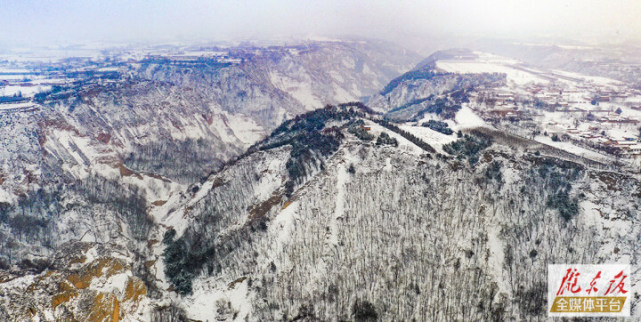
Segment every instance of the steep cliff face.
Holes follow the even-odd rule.
[[[410,52],[386,48],[387,44],[359,42],[333,42],[277,47],[241,47],[228,49],[227,63],[215,58],[150,57],[121,63],[108,77],[88,76],[67,85],[54,87],[52,92],[38,95],[35,106],[27,109],[0,109],[0,155],[0,202],[3,263],[10,266],[17,261],[50,253],[60,244],[72,239],[87,241],[90,222],[86,223],[87,213],[106,212],[103,220],[117,226],[123,221],[122,207],[109,204],[115,201],[130,204],[136,217],[146,222],[148,210],[216,170],[262,138],[284,120],[325,104],[358,99],[406,68],[407,62],[416,59]],[[92,201],[96,198],[113,210],[103,210]],[[113,198],[104,194],[117,192]],[[99,180],[107,182],[105,189]]]
[[[393,77],[407,70],[417,58],[411,53],[377,42],[330,42],[278,47],[242,47],[227,49],[230,62],[221,63],[218,58],[201,58],[188,60],[180,58],[151,56],[137,61],[122,63],[110,78],[90,77],[42,96],[35,108],[13,112],[2,110],[3,145],[8,161],[2,165],[5,175],[3,190],[15,199],[14,189],[21,177],[13,178],[18,169],[28,169],[27,163],[15,160],[39,158],[49,150],[66,150],[65,154],[79,154],[81,169],[86,170],[93,164],[93,155],[100,159],[121,159],[130,168],[162,175],[184,184],[199,179],[267,134],[285,119],[325,105],[357,100],[374,92]],[[190,162],[193,168],[183,167]],[[25,145],[21,150],[15,147]]]

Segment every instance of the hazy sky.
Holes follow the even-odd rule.
[[[561,37],[579,40],[641,38],[641,0],[425,0],[365,1],[343,0],[299,0],[295,1],[273,0],[262,1],[230,0],[207,1],[203,0],[50,0],[46,1],[22,0],[0,0],[0,46],[79,43],[88,42],[124,42],[135,41],[158,42],[181,40],[218,40],[303,37],[311,35],[335,36],[340,35],[351,35],[402,41],[406,39],[419,39],[424,35],[436,36],[509,37],[521,38],[525,41],[534,37]]]

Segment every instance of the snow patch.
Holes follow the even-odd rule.
[[[277,235],[277,241],[278,245],[275,249],[282,249],[282,246],[288,242],[291,238],[291,235],[294,228],[295,219],[297,218],[296,211],[298,210],[299,202],[295,201],[290,204],[284,209],[273,219],[272,223],[269,227],[270,234]]]
[[[580,147],[569,142],[563,142],[559,141],[557,142],[553,141],[549,136],[535,136],[535,141],[543,143],[571,153],[585,158],[597,161],[609,163],[615,161],[610,157],[602,154],[595,151]]]
[[[456,140],[456,135],[447,135],[433,130],[427,127],[417,126],[403,125],[398,126],[404,130],[418,137],[433,147],[438,151],[442,153],[443,152],[442,147],[443,145],[448,144]]]
[[[345,164],[340,164],[337,170],[337,179],[336,186],[337,192],[335,202],[335,211],[330,223],[330,234],[328,238],[329,243],[333,245],[338,245],[338,219],[343,217],[345,210],[345,185],[349,178],[349,174],[347,172],[345,168]]]
[[[0,188],[0,202],[3,202],[11,204],[14,202],[15,198],[12,194],[6,191],[1,187]]]
[[[419,156],[425,153],[425,151],[416,145],[397,133],[386,128],[376,123],[372,122],[366,121],[366,126],[370,127],[370,133],[376,137],[378,137],[381,132],[385,132],[391,137],[396,139],[398,143],[398,148],[400,151],[408,153],[414,155]]]
[[[99,292],[115,294],[117,297],[121,297],[124,293],[128,282],[132,272],[127,271],[128,272],[113,275],[105,279],[104,277],[98,278],[93,279],[91,283],[91,289],[95,290]]]
[[[487,125],[484,120],[474,113],[467,104],[463,104],[462,108],[456,114],[455,119],[458,129],[470,129],[479,127],[483,127]]]
[[[272,194],[275,190],[279,188],[281,184],[280,173],[281,169],[283,169],[284,165],[282,160],[274,159],[268,165],[266,170],[262,174],[260,180],[258,184],[255,188],[255,195],[258,200],[267,200]]]
[[[391,158],[389,157],[387,158],[386,159],[386,163],[384,169],[384,170],[389,172],[393,170],[392,169]]]
[[[509,295],[510,293],[510,288],[507,284],[507,280],[503,276],[503,270],[504,248],[503,242],[500,239],[500,227],[497,225],[490,225],[488,228],[488,244],[490,255],[488,260],[488,264],[490,267],[491,272],[494,276],[497,283],[500,291]]]
[[[231,302],[231,308],[238,312],[234,321],[243,321],[248,317],[251,312],[251,302],[247,295],[248,291],[247,280],[241,282],[235,283],[227,289],[212,289],[213,280],[209,279],[204,281],[195,289],[194,294],[185,300],[187,314],[191,319],[203,321],[218,321],[215,317],[219,316],[218,311],[218,305],[219,301],[223,303]]]

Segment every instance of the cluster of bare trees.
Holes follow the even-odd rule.
[[[606,193],[605,186],[590,169],[544,158],[518,158],[517,152],[491,153],[480,158],[475,166],[451,166],[454,160],[426,159],[400,153],[392,147],[348,143],[326,162],[325,170],[312,177],[288,201],[281,199],[265,214],[267,229],[252,229],[246,210],[263,201],[254,197],[269,158],[257,152],[250,163],[237,164],[226,177],[232,178],[224,188],[214,190],[190,211],[196,220],[182,238],[195,250],[205,244],[216,251],[194,274],[227,282],[247,277],[253,317],[260,319],[318,318],[322,320],[353,319],[359,314],[397,320],[491,320],[544,318],[546,306],[546,266],[551,263],[600,263],[615,260],[617,255],[603,249],[606,241],[615,242],[636,259],[635,236],[639,236],[639,229],[634,227],[632,237],[622,237],[591,225],[583,207],[576,216],[566,219],[548,201],[562,190],[580,202],[594,202]],[[604,210],[634,212],[635,205],[614,201],[596,205]],[[359,166],[347,174],[345,158]],[[290,217],[281,221],[277,217],[285,205]],[[617,201],[632,197],[622,191]],[[633,226],[638,226],[635,216],[629,216]],[[638,182],[630,179],[628,184],[639,188]],[[387,161],[393,166],[384,171]],[[492,149],[507,149],[496,145]]]
[[[16,204],[3,206],[0,218],[0,261],[6,267],[33,256],[47,256],[55,253],[56,247],[65,242],[85,240],[101,242],[110,242],[116,240],[126,244],[129,240],[146,241],[154,221],[147,215],[147,204],[142,192],[136,187],[124,185],[120,182],[96,176],[89,177],[67,185],[62,184],[41,189],[24,196]],[[122,231],[123,223],[126,230]]]

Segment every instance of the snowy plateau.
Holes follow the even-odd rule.
[[[164,47],[106,49],[93,56],[42,61],[22,56],[0,57],[0,321],[414,321],[547,320],[547,265],[558,263],[630,263],[634,280],[638,280],[641,194],[639,128],[641,104],[640,88],[614,73],[582,73],[534,64],[485,52],[459,49],[437,52],[422,61],[419,55],[380,41],[312,41],[301,44],[274,46]],[[641,319],[639,283],[630,285],[633,319]]]

